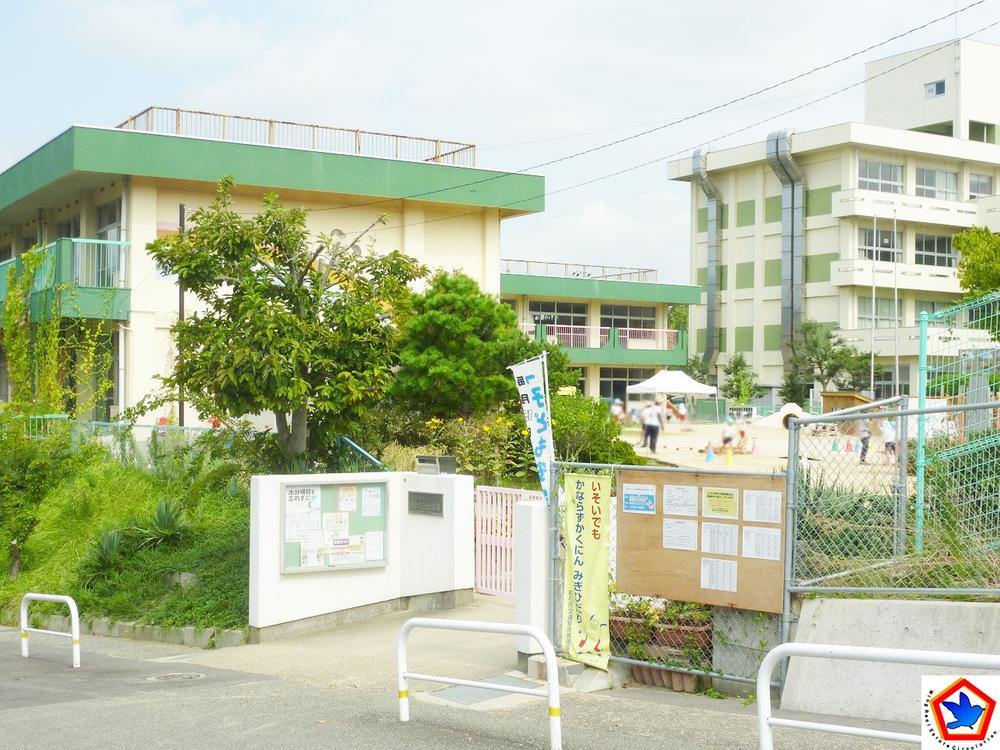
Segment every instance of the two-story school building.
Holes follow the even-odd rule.
[[[109,321],[113,328],[113,387],[106,402],[95,406],[93,417],[108,420],[158,387],[157,377],[170,371],[174,354],[169,330],[179,314],[176,280],[162,276],[144,247],[155,238],[178,230],[181,204],[189,211],[211,203],[217,181],[228,174],[235,179],[234,209],[255,214],[265,193],[277,192],[285,205],[307,209],[310,231],[359,232],[385,213],[387,222],[373,231],[376,249],[400,250],[432,268],[459,269],[477,280],[485,291],[500,293],[500,227],[505,219],[544,210],[544,181],[541,176],[476,169],[474,144],[175,109],[150,108],[114,127],[72,126],[0,174],[0,305],[6,296],[7,269],[30,247],[43,245],[50,272],[43,283],[71,291],[72,304],[61,305],[59,315]],[[0,360],[0,398],[7,399],[6,364]],[[187,310],[196,309],[197,301],[191,295],[184,300]]]

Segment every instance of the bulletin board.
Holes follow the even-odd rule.
[[[280,485],[282,550],[281,573],[313,572],[386,566],[387,483],[331,484],[296,483]]]
[[[617,586],[623,592],[705,604],[776,613],[784,611],[785,478],[778,476],[630,470],[619,473],[617,519]]]

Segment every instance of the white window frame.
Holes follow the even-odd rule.
[[[552,325],[586,327],[589,313],[589,305],[584,303],[550,300],[528,300],[528,320],[534,322],[534,315],[550,315],[554,317]],[[582,312],[574,310],[574,307],[583,307]],[[543,309],[548,307],[552,309]]]
[[[948,268],[955,268],[957,264],[957,254],[950,235],[937,235],[917,233],[915,243],[915,263],[919,265]],[[928,249],[927,240],[933,240],[933,246]]]
[[[899,194],[903,192],[905,172],[903,164],[899,163],[861,157],[859,161],[858,176],[858,185],[860,189]]]
[[[947,170],[925,167],[918,167],[916,171],[916,196],[929,197],[944,200],[958,200],[958,173]]]
[[[600,324],[602,328],[613,326],[620,329],[656,329],[656,305],[602,304],[600,311]],[[615,307],[626,309],[624,313],[612,312]],[[626,325],[620,325],[614,321],[624,320]]]
[[[895,322],[892,317],[892,309],[893,299],[889,297],[880,297],[876,296],[876,309],[875,328],[880,329],[902,327],[902,317],[903,299],[897,300],[897,314]],[[858,304],[858,328],[864,330],[870,330],[872,326],[871,305],[873,299],[869,296],[859,296],[857,300]]]
[[[889,229],[878,229],[879,247],[874,246],[874,227],[858,227],[858,257],[869,260],[874,258],[879,261],[888,262],[901,262],[903,245],[902,232],[898,231],[894,233]],[[890,240],[892,244],[887,244],[886,240]]]
[[[993,196],[993,189],[994,179],[992,175],[977,173],[969,173],[969,198],[974,199]]]

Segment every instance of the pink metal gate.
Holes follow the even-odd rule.
[[[475,539],[476,559],[475,592],[508,597],[513,597],[514,507],[519,500],[541,499],[541,493],[516,489],[480,486],[476,488],[475,505]]]

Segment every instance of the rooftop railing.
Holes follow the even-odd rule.
[[[594,279],[657,283],[657,271],[653,269],[544,261],[513,259],[500,259],[501,274],[511,274]]]
[[[163,107],[149,107],[118,125],[121,129],[243,143],[289,147],[325,152],[362,155],[372,157],[440,163],[459,166],[475,166],[475,145],[450,141],[294,122]]]

